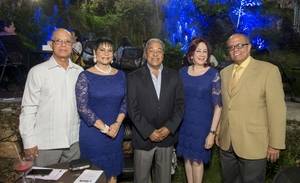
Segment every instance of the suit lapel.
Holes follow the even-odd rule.
[[[247,81],[247,80],[252,79],[255,77],[255,64],[256,66],[254,59],[251,58],[250,62],[246,69],[244,71],[235,88],[231,91],[231,95],[230,96],[232,97],[236,95]]]
[[[231,96],[230,89],[230,85],[232,81],[232,74],[234,66],[235,65],[231,64],[230,67],[227,72],[223,73],[225,74],[224,79],[228,78],[227,79],[226,81],[225,79],[225,84],[224,82],[226,89],[224,90],[226,90],[228,95]]]
[[[159,100],[163,99],[165,97],[166,93],[167,80],[168,81],[169,81],[168,77],[168,73],[166,69],[163,68],[161,78],[161,88]]]
[[[148,67],[146,65],[144,68],[144,78],[146,91],[149,92],[152,97],[157,101],[158,101],[158,99],[155,89],[152,79],[150,71]]]

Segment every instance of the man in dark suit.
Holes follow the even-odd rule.
[[[133,130],[134,162],[135,173],[134,178],[134,183],[147,183],[150,178],[152,163],[154,161],[154,177],[153,182],[158,183],[171,183],[171,156],[174,143],[177,141],[177,130],[181,121],[184,109],[184,98],[182,84],[178,74],[175,70],[166,67],[162,64],[164,56],[164,43],[158,39],[154,38],[149,40],[146,44],[144,52],[144,56],[147,61],[147,65],[133,72],[128,75],[128,109],[129,115],[134,125]]]

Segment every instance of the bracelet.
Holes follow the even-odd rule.
[[[99,132],[101,132],[105,134],[109,131],[109,126],[105,124],[104,123],[104,128],[99,130],[101,131]]]
[[[209,134],[210,133],[214,135],[216,135],[216,131],[214,130],[210,130]]]

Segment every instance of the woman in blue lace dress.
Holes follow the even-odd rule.
[[[124,72],[113,68],[110,65],[113,58],[113,45],[110,39],[102,38],[96,42],[96,47],[94,51],[95,65],[80,74],[76,86],[76,93],[78,110],[81,119],[79,137],[79,141],[81,154],[81,158],[90,160],[95,165],[102,169],[103,169],[109,183],[112,183],[117,181],[116,177],[122,172],[123,164],[122,142],[124,134],[124,128],[121,122],[124,120],[126,112],[126,80]]]
[[[203,163],[208,163],[210,156],[210,150],[214,143],[215,133],[221,113],[221,102],[220,79],[218,71],[211,67],[210,66],[208,61],[211,53],[208,42],[200,38],[196,38],[191,43],[187,55],[188,59],[192,65],[187,67],[183,67],[180,72],[184,87],[185,99],[185,110],[182,124],[179,133],[179,140],[177,148],[177,154],[183,157],[185,162],[185,169],[188,183],[197,183],[202,182],[202,180],[204,169]]]

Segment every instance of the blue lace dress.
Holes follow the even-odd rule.
[[[117,176],[122,172],[123,164],[122,142],[124,135],[124,129],[123,125],[121,126],[117,136],[113,139],[102,133],[96,128],[93,126],[96,120],[99,119],[103,120],[108,126],[115,122],[119,113],[126,113],[126,80],[124,72],[119,71],[114,75],[100,75],[87,71],[83,71],[78,78],[75,91],[76,91],[76,96],[78,109],[81,120],[80,124],[79,139],[81,158],[90,160],[95,165],[104,170],[106,177]]]
[[[220,78],[219,74],[217,70],[213,68],[209,68],[205,74],[198,76],[192,76],[188,74],[188,67],[184,67],[180,70],[180,74],[183,82],[185,98],[185,108],[183,120],[179,132],[179,139],[177,147],[177,155],[193,161],[208,163],[210,159],[210,151],[204,148],[206,138],[210,130],[213,116],[214,108],[217,105],[221,106],[221,93]]]

